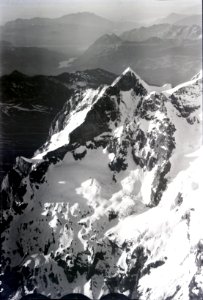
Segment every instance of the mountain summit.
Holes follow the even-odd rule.
[[[112,86],[115,86],[121,89],[122,90],[128,90],[132,88],[137,94],[146,95],[148,91],[149,88],[147,84],[130,68],[132,67],[129,67],[125,69],[125,70],[122,74],[122,75],[117,78],[113,83]]]
[[[2,186],[3,205],[2,226],[2,259],[3,271],[1,276],[3,300],[35,292],[57,298],[76,291],[96,299],[110,292],[124,294],[133,299],[165,300],[172,299],[181,300],[202,299],[203,295],[201,258],[203,249],[202,243],[203,237],[199,229],[203,227],[202,220],[202,186],[199,166],[202,161],[201,139],[202,133],[202,79],[199,75],[183,85],[167,91],[156,90],[144,83],[134,71],[129,68],[110,85],[101,86],[97,89],[87,89],[81,92],[76,91],[68,100],[52,125],[48,139],[42,148],[37,151],[32,159],[18,158],[14,167],[4,180]]]

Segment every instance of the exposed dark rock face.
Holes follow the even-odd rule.
[[[129,70],[125,75],[126,76],[121,76],[120,80],[115,85],[119,90],[128,91],[132,88],[134,88],[133,89],[137,95],[144,96],[148,95],[147,94],[147,90],[145,88],[136,76],[136,75]]]
[[[21,157],[19,157],[16,162],[15,166],[7,175],[4,182],[4,186],[1,192],[1,209],[2,207],[1,213],[2,223],[1,232],[3,232],[7,227],[9,223],[12,219],[13,217],[12,215],[8,215],[4,218],[3,213],[4,211],[9,210],[13,210],[14,214],[21,214],[23,210],[27,207],[27,203],[25,202],[23,197],[26,193],[27,189],[27,186],[25,182],[23,182],[23,179],[28,175],[32,165],[32,163],[25,159]]]
[[[155,121],[155,125],[153,129],[145,134],[139,127],[133,139],[133,148],[132,152],[133,158],[136,164],[143,168],[145,168],[150,171],[157,166],[161,166],[157,171],[152,187],[151,200],[150,206],[156,206],[161,199],[162,193],[166,189],[167,181],[164,176],[170,171],[170,162],[169,160],[175,147],[175,141],[174,134],[176,130],[175,126],[170,120],[167,116],[167,111],[165,105],[167,98],[163,95],[156,94],[143,101],[138,104],[138,108],[136,114],[142,118],[148,121]],[[156,116],[156,112],[164,113],[165,117],[160,121]],[[148,149],[146,152],[146,148]]]
[[[198,85],[202,83],[198,80],[194,83],[196,84],[191,85],[188,87],[183,87],[179,89],[172,94],[170,98],[171,102],[179,113],[178,116],[186,119],[189,124],[193,124],[198,121],[198,120],[195,115],[192,114],[197,111],[200,107],[199,103],[192,102],[191,99],[195,99],[195,97],[197,97],[201,95],[201,91],[198,89]]]
[[[201,270],[203,266],[203,241],[201,240],[200,240],[197,246],[196,260],[197,270],[196,274],[193,277],[190,283],[189,288],[189,299],[192,300],[198,300],[203,298],[203,290],[201,286],[201,284],[199,284],[199,279],[200,279],[202,275]]]
[[[190,114],[192,113],[200,107],[200,106],[189,105],[185,105],[182,103],[181,102],[181,97],[179,97],[179,100],[176,96],[172,95],[171,98],[173,104],[180,114],[180,117],[187,118],[185,119],[189,122],[190,119],[189,118]]]

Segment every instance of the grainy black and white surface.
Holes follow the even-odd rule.
[[[191,4],[188,0],[172,1],[131,1],[89,1],[31,1],[1,0],[2,14],[0,32],[0,148],[1,188],[1,255],[0,292],[3,300],[46,299],[81,299],[122,300],[126,299],[149,300],[203,300],[203,285],[202,252],[203,248],[202,189],[201,181],[203,156],[202,139],[202,77],[201,62],[202,28],[200,2],[196,0]]]

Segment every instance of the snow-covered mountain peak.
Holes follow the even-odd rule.
[[[136,93],[143,96],[147,94],[149,91],[150,90],[148,85],[129,67],[124,70],[124,71],[112,84],[111,86],[117,87],[122,90],[128,90],[133,89],[135,92]]]
[[[94,299],[99,299],[102,295],[112,292],[122,293],[133,299],[166,300],[166,299],[189,300],[189,295],[203,295],[203,289],[200,277],[202,276],[202,233],[195,233],[198,223],[202,225],[201,176],[196,175],[194,164],[198,165],[201,160],[193,160],[201,146],[202,137],[201,81],[194,80],[171,93],[154,92],[145,89],[143,81],[129,68],[111,85],[94,90],[77,91],[67,102],[52,126],[50,137],[42,150],[34,160],[18,159],[16,166],[6,177],[2,189],[4,212],[3,217],[2,256],[4,271],[1,281],[3,282],[4,299],[24,293],[39,292],[57,299],[76,290]],[[15,286],[7,278],[16,278]],[[159,278],[163,278],[161,288]]]
[[[100,87],[96,90],[90,89],[83,92],[76,92],[74,96],[66,103],[58,119],[52,127],[50,139],[49,139],[40,152],[37,152],[34,158],[36,160],[40,159],[49,152],[69,144],[73,139],[73,137],[77,131],[88,123],[90,115],[94,115],[95,121],[92,130],[94,136],[96,131],[100,135],[105,128],[108,131],[112,131],[114,127],[124,122],[132,116],[140,99],[144,97],[148,94],[147,85],[132,69],[128,68],[109,86]],[[92,134],[88,134],[89,140]]]
[[[122,74],[124,75],[129,72],[135,74],[138,78],[138,76],[133,70],[130,66],[128,67],[124,70]]]

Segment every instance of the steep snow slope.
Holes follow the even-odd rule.
[[[14,168],[6,177],[2,186],[3,206],[2,261],[3,269],[2,278],[4,299],[15,295],[16,299],[23,295],[34,291],[57,298],[71,292],[81,292],[90,297],[96,299],[109,292],[119,292],[135,299],[165,300],[172,299],[201,299],[203,295],[203,287],[201,282],[202,268],[201,252],[203,235],[201,231],[201,177],[197,171],[203,158],[201,144],[202,131],[201,74],[197,75],[190,81],[174,89],[162,92],[153,91],[135,72],[128,68],[112,85],[77,93],[67,102],[51,129],[49,139],[32,159],[19,158]]]

